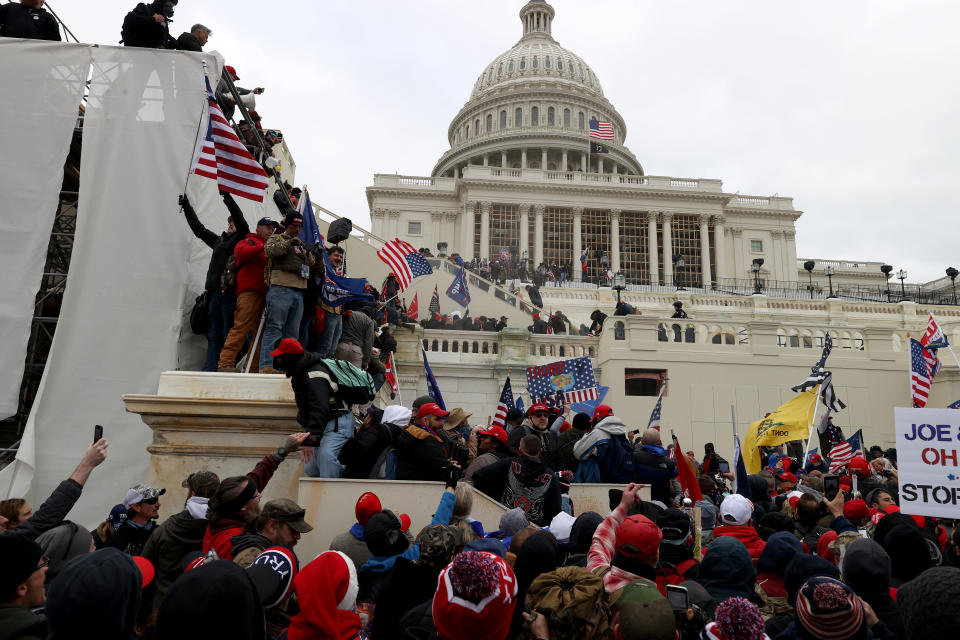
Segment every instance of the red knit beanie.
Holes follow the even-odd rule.
[[[441,571],[432,607],[435,628],[440,638],[447,640],[503,640],[509,632],[518,589],[516,579],[511,568],[503,559],[492,553],[480,551],[466,551],[457,555],[451,563]]]

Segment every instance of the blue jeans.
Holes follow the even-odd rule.
[[[303,303],[302,294],[299,289],[278,285],[270,285],[266,297],[266,320],[259,361],[259,367],[261,371],[266,367],[273,367],[273,358],[270,354],[282,338],[298,338],[301,318],[303,311]]]
[[[342,316],[328,312],[325,316],[325,327],[323,333],[319,336],[317,352],[324,358],[333,358],[342,333]]]
[[[206,336],[208,343],[204,371],[217,371],[220,353],[224,345],[227,336],[234,323],[235,297],[231,294],[217,291],[208,293],[209,297],[209,326]]]
[[[355,420],[352,413],[348,412],[341,417],[329,420],[324,430],[319,446],[313,448],[313,457],[304,466],[305,474],[311,477],[328,478],[340,478],[345,467],[338,460],[339,452],[350,438],[355,434]]]

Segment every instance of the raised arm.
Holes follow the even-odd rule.
[[[243,212],[230,193],[222,191],[220,191],[224,203],[233,219],[237,232],[238,238],[242,238],[247,235],[250,231],[249,223],[245,220]]]
[[[213,248],[219,237],[213,232],[207,229],[200,221],[186,194],[182,194],[179,198],[179,203],[183,210],[187,222],[195,236],[211,248]]]

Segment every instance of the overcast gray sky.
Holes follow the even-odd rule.
[[[883,260],[908,270],[910,282],[942,277],[946,266],[958,266],[956,210],[960,204],[960,123],[960,40],[956,35],[960,4],[950,0],[772,2],[768,0],[579,0],[550,0],[556,10],[553,37],[589,63],[628,126],[627,144],[651,175],[721,178],[728,193],[791,196],[804,215],[798,222],[797,249],[801,257]],[[448,123],[467,99],[481,69],[520,38],[519,0],[427,0],[350,2],[234,0],[180,0],[173,27],[176,34],[198,21],[215,30],[207,49],[220,51],[237,70],[243,87],[266,86],[257,106],[267,127],[282,129],[298,165],[297,182],[309,184],[314,201],[368,228],[370,219],[364,192],[375,172],[427,175],[447,146]],[[53,7],[82,41],[116,45],[123,15],[135,5],[134,0],[54,1]]]

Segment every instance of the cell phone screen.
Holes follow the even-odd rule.
[[[729,463],[724,461],[725,462],[720,462],[718,463],[719,471],[722,473],[728,473],[730,472],[730,468]]]
[[[839,490],[839,478],[834,475],[828,475],[823,477],[824,489],[824,495],[827,500],[833,500],[836,496]]]
[[[103,425],[95,425],[94,432],[94,443],[98,442],[103,436]]]
[[[686,610],[688,607],[688,595],[686,587],[674,585],[667,585],[667,598],[673,609],[678,610]]]

